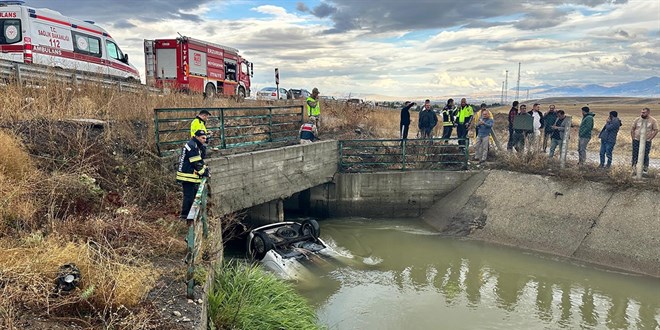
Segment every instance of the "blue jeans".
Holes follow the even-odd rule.
[[[612,154],[615,143],[607,142],[603,140],[601,140],[600,155],[600,167],[611,167],[612,161]],[[607,164],[605,164],[605,156],[607,156]]]

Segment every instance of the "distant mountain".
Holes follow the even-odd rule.
[[[660,77],[655,76],[644,80],[625,83],[609,87],[593,84],[556,87],[546,89],[539,86],[533,92],[536,97],[563,96],[612,96],[635,97],[660,97]]]

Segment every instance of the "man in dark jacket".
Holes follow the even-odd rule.
[[[555,105],[551,104],[547,113],[543,116],[544,120],[544,133],[542,145],[543,152],[545,153],[547,149],[548,140],[551,139],[551,135],[552,135],[554,131],[552,127],[555,122],[557,118],[557,113],[555,110]]]
[[[604,168],[604,167],[609,168],[611,167],[612,159],[612,155],[613,149],[616,143],[617,135],[622,123],[618,117],[618,113],[615,111],[611,111],[605,125],[599,134],[599,138],[601,139],[600,158],[600,162],[599,167]],[[605,165],[605,156],[607,156],[607,162]]]
[[[432,138],[432,133],[433,129],[437,124],[438,120],[435,112],[431,110],[430,100],[426,100],[423,108],[419,114],[419,118],[418,127],[420,132],[421,138]]]
[[[589,107],[586,106],[581,108],[583,117],[579,129],[578,153],[579,159],[578,164],[583,165],[586,160],[586,152],[588,144],[591,138],[594,123],[593,119],[595,115],[594,113],[591,113]]]
[[[518,115],[518,107],[519,103],[518,101],[514,101],[508,115],[508,119],[509,139],[507,145],[507,150],[512,150],[514,146],[515,142],[514,137],[514,133],[513,124],[515,116]]]
[[[208,134],[202,130],[198,130],[182,149],[177,172],[176,173],[176,180],[182,184],[183,192],[183,198],[180,218],[187,219],[188,214],[193,204],[196,193],[202,178],[209,176],[209,171],[203,160],[206,156],[206,148],[204,145]],[[189,224],[193,219],[188,219]]]
[[[410,108],[416,104],[415,102],[411,102],[407,101],[404,103],[404,107],[402,107],[400,117],[400,139],[405,140],[407,139],[408,135],[409,128],[410,122],[410,111],[409,113]]]

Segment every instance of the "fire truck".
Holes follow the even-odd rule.
[[[144,40],[145,66],[145,72],[147,84],[155,87],[181,91],[203,93],[207,97],[213,97],[217,95],[237,95],[242,98],[250,95],[251,78],[253,74],[253,64],[242,58],[236,49],[183,36],[174,39],[166,39]]]
[[[60,68],[105,75],[123,79],[139,81],[139,72],[128,62],[128,55],[123,53],[113,38],[109,35],[107,31],[90,21],[84,21],[64,16],[60,13],[52,10],[40,8],[36,9],[24,5],[24,1],[0,1],[0,59],[29,64],[30,63]]]

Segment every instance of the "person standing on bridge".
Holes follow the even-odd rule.
[[[478,121],[476,125],[477,132],[475,148],[475,154],[474,159],[480,163],[485,162],[487,158],[489,146],[489,141],[492,130],[494,124],[494,120],[491,117],[490,111],[486,109],[486,105],[482,103],[480,114]]]
[[[300,133],[300,144],[309,144],[318,139],[318,133],[316,125],[315,126],[316,119],[313,115],[308,118],[308,122],[302,125],[299,131]]]
[[[182,208],[180,214],[180,219],[187,219],[200,183],[203,177],[210,177],[209,170],[204,162],[206,155],[206,148],[204,144],[207,138],[207,133],[203,130],[197,130],[194,135],[186,144],[182,149],[179,159],[178,169],[176,173],[176,180],[182,184],[183,192]],[[188,219],[189,226],[193,219]]]
[[[418,127],[422,138],[432,138],[433,129],[437,124],[438,120],[435,112],[431,110],[430,100],[427,99],[425,102],[423,107],[419,114]]]
[[[191,123],[190,128],[190,136],[191,138],[195,136],[195,132],[199,131],[200,130],[208,133],[207,129],[205,125],[210,115],[211,115],[209,111],[205,110],[201,110],[199,113]]]
[[[451,138],[452,131],[455,125],[455,121],[457,110],[453,99],[449,98],[447,103],[444,107],[441,112],[443,127],[442,139],[447,139]]]
[[[612,163],[612,155],[614,147],[615,146],[618,133],[621,126],[621,121],[618,117],[618,113],[615,111],[611,111],[605,125],[599,134],[599,138],[601,139],[600,158],[599,168],[610,168]],[[607,155],[607,163],[604,162]]]
[[[403,106],[401,110],[400,119],[400,139],[403,140],[407,140],[409,130],[410,120],[410,111],[409,113],[410,108],[416,105],[416,103],[414,102],[406,101]]]
[[[587,151],[587,147],[592,135],[592,132],[594,124],[594,119],[595,114],[591,112],[589,107],[586,106],[581,108],[582,112],[583,118],[580,125],[578,134],[579,138],[578,143],[578,165],[584,165],[586,159]]]
[[[315,120],[315,125],[318,129],[320,122],[320,109],[319,94],[319,90],[315,87],[312,91],[311,95],[307,97],[305,104],[307,109],[307,113],[308,117],[314,116]]]
[[[647,120],[647,124],[645,148],[643,163],[644,164],[643,171],[647,173],[650,161],[649,156],[652,141],[658,133],[658,125],[656,119],[650,116],[650,108],[643,108],[640,116],[633,121],[631,132],[633,152],[632,150],[632,166],[635,170],[638,160],[639,149],[640,145],[642,122],[643,118]]]
[[[458,110],[458,114],[456,119],[457,127],[457,137],[460,139],[467,139],[468,134],[474,111],[471,105],[467,104],[466,98],[461,98],[461,104]],[[459,145],[466,146],[466,140],[459,140]]]

